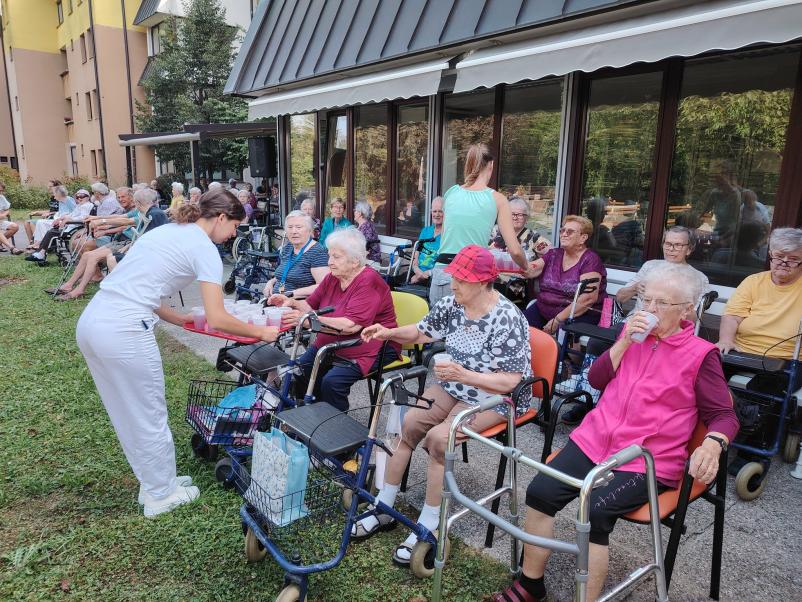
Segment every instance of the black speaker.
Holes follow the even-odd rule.
[[[277,157],[276,140],[272,137],[248,138],[250,173],[251,177],[265,177],[272,178],[278,176],[277,165]]]

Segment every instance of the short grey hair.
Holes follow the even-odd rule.
[[[134,193],[139,190],[144,189],[149,187],[149,185],[144,183],[139,182],[141,183],[135,183],[132,185],[132,189]]]
[[[367,261],[367,256],[366,239],[362,233],[355,226],[334,230],[326,239],[325,244],[328,249],[335,247],[339,248],[352,258],[356,260],[360,266],[364,266]]]
[[[197,194],[199,195],[203,193],[202,192],[200,188],[196,187],[192,187],[189,189],[189,193],[190,195]]]
[[[96,192],[105,195],[109,195],[109,188],[104,183],[100,182],[96,182],[91,185],[92,192]]]
[[[526,215],[528,217],[530,214],[530,209],[528,203],[523,199],[516,196],[512,196],[509,200],[510,209],[512,210],[513,205],[520,207]]]
[[[311,217],[307,215],[307,214],[300,210],[293,210],[286,215],[285,220],[285,227],[289,218],[299,218],[304,220],[304,222],[310,233],[314,230],[314,223]]]
[[[302,210],[304,206],[310,206],[314,209],[316,208],[313,199],[309,198],[306,198],[301,202],[300,207]]]
[[[147,187],[148,188],[142,188],[136,191],[133,196],[135,203],[141,205],[154,205],[157,200],[157,192],[151,188]]]
[[[60,186],[55,186],[53,189],[53,194],[54,196],[65,197],[68,195],[68,191],[66,187],[62,185],[58,185]]]
[[[219,182],[214,181],[214,182],[209,183],[208,188],[208,190],[219,189],[217,188],[222,188],[222,184]]]
[[[116,189],[116,193],[119,198],[120,193],[121,194],[133,194],[132,188],[125,186]]]
[[[687,238],[689,251],[693,251],[697,243],[697,236],[695,232],[689,228],[682,226],[673,226],[663,232],[662,243],[665,243],[667,234],[671,233],[684,234]]]
[[[769,245],[770,250],[784,252],[788,253],[802,249],[802,229],[798,228],[785,227],[783,228],[777,228],[773,230],[770,236]]]
[[[244,189],[240,189],[237,193],[237,198],[240,199],[244,194],[248,200],[249,199],[250,199],[250,192]]]
[[[354,212],[360,212],[366,220],[370,220],[373,214],[371,206],[365,201],[360,201],[356,203],[354,208]]]
[[[700,276],[700,272],[685,265],[666,262],[661,262],[648,272],[643,281],[644,286],[657,283],[670,286],[678,293],[681,300],[695,306],[706,291],[704,282]]]
[[[178,182],[174,182],[172,183],[171,184],[171,189],[174,190],[178,190],[179,194],[183,194],[184,190],[184,186],[182,183]]]

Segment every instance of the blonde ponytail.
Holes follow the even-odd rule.
[[[481,173],[494,158],[485,144],[475,144],[470,146],[467,152],[464,169],[464,181],[465,185],[469,186],[473,185]]]

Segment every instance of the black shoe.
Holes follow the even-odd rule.
[[[571,409],[561,415],[561,423],[571,426],[579,424],[588,412],[586,406],[584,405],[575,404]]]
[[[37,260],[37,262],[36,262],[38,267],[47,267],[51,265],[45,260]]]
[[[27,261],[33,261],[31,262],[42,261],[36,257],[35,258],[33,254],[26,256],[24,259]]]

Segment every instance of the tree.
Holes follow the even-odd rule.
[[[162,42],[163,51],[153,58],[154,64],[143,84],[147,104],[137,102],[137,125],[141,131],[163,132],[180,130],[184,123],[233,123],[247,120],[247,106],[244,100],[223,95],[223,87],[232,68],[235,53],[232,47],[240,32],[225,23],[225,10],[218,0],[184,0],[184,9],[186,17],[182,19],[169,18]],[[201,142],[201,168],[209,175],[218,169],[241,170],[247,163],[247,142],[243,139],[217,139]],[[184,144],[156,145],[156,153],[160,160],[174,162],[176,171],[183,173],[191,169],[188,145]]]

